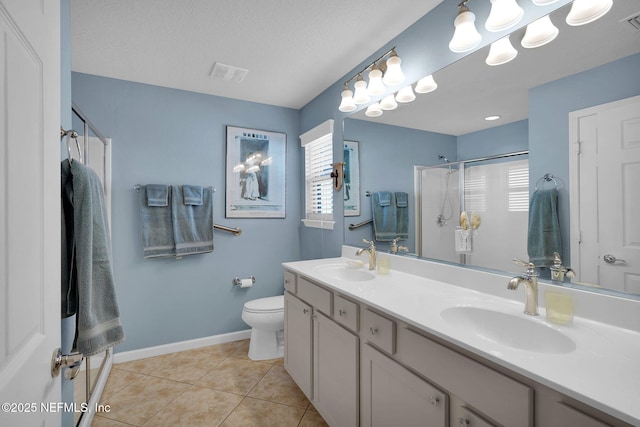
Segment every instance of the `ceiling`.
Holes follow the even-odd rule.
[[[512,62],[498,66],[489,66],[484,62],[489,50],[488,46],[434,74],[438,87],[437,91],[427,94],[417,94],[417,99],[409,104],[400,105],[398,109],[384,112],[382,116],[375,118],[367,118],[362,110],[353,116],[359,119],[453,135],[460,135],[528,118],[528,89],[585,70],[640,52],[640,32],[622,20],[640,11],[640,2],[636,0],[614,0],[612,9],[603,17],[589,24],[577,27],[567,26],[565,19],[571,5],[565,6],[552,14],[552,21],[559,30],[559,36],[549,44],[535,49],[524,49],[519,44],[524,34],[524,28],[511,34],[511,42],[520,53]],[[490,122],[483,120],[487,115],[502,115],[501,120]],[[607,85],[606,78],[601,84]]]
[[[443,0],[325,0],[319,1],[277,0],[71,0],[71,46],[73,71],[290,108],[301,108],[432,9]],[[247,69],[249,74],[240,82],[211,78],[215,62]]]

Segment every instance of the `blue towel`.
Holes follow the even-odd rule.
[[[372,216],[375,235],[375,239],[379,241],[392,241],[396,236],[396,207],[391,205],[391,192],[375,192],[371,194],[372,200]]]
[[[400,239],[408,239],[408,194],[405,192],[395,192],[396,210],[396,237]]]
[[[145,186],[141,186],[139,192],[139,201],[141,217],[141,233],[144,258],[169,257],[175,257],[175,243],[173,230],[172,213],[172,208],[170,204],[163,206],[149,206],[147,202],[147,191]],[[172,200],[171,190],[169,187],[167,193],[168,200]]]
[[[62,164],[62,180],[71,180],[72,190],[66,185],[67,192],[62,197],[72,196],[69,201],[73,206],[73,243],[75,247],[75,261],[77,305],[76,348],[86,356],[97,354],[125,340],[124,331],[120,320],[112,267],[111,243],[102,183],[96,173],[76,160],[71,163],[66,159]]]
[[[389,206],[391,205],[391,193],[389,192],[379,192],[377,193],[378,201],[378,205],[382,207]]]
[[[147,206],[168,206],[168,186],[159,184],[148,184],[146,187]]]
[[[553,266],[554,252],[562,253],[560,228],[557,210],[557,205],[558,193],[556,188],[544,190],[536,190],[531,197],[529,211],[528,249],[529,261],[536,266]]]
[[[194,185],[183,185],[182,187],[184,202],[185,205],[202,205],[202,201],[203,187]]]
[[[183,192],[180,186],[172,186],[172,219],[175,247],[175,254],[177,257],[202,253],[212,252],[214,247],[213,244],[213,200],[212,191],[202,191],[202,205],[188,205],[184,203]]]

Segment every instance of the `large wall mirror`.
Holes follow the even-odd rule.
[[[420,235],[423,225],[415,208],[420,196],[430,201],[434,210],[440,209],[444,192],[432,197],[419,188],[419,173],[433,173],[438,186],[460,187],[459,170],[465,161],[526,152],[518,161],[529,169],[528,194],[533,193],[535,184],[547,173],[553,175],[559,192],[559,212],[563,244],[561,256],[567,265],[572,262],[570,211],[570,181],[569,112],[639,95],[640,55],[640,32],[621,20],[640,11],[637,0],[615,0],[612,10],[598,21],[579,27],[570,27],[564,22],[570,5],[560,8],[551,15],[552,22],[559,28],[559,35],[551,43],[536,49],[525,49],[520,44],[525,28],[511,34],[511,41],[519,53],[515,60],[501,66],[490,66],[485,63],[489,46],[433,74],[439,88],[434,92],[417,96],[416,100],[375,118],[366,117],[363,109],[344,120],[344,139],[359,141],[361,204],[361,216],[345,218],[344,243],[360,246],[363,238],[373,238],[372,225],[350,228],[371,219],[371,202],[365,193],[379,191],[404,191],[410,194],[409,238],[405,243],[417,255],[453,262],[468,262],[457,253],[452,257],[425,251],[425,243]],[[513,244],[502,253],[475,254],[476,259],[489,258],[491,262],[477,261],[479,266],[513,272],[521,268],[511,264],[512,257],[527,258],[526,231],[518,225],[513,233],[508,223],[502,229],[494,230],[481,226],[480,231],[492,234],[495,240],[511,239]],[[640,289],[625,289],[620,283],[595,283],[592,279],[585,289],[597,291],[614,291],[637,299]],[[460,191],[451,201],[451,225],[458,225]],[[500,121],[485,121],[488,115],[501,115]],[[617,224],[611,224],[610,233],[622,233]],[[380,251],[389,249],[387,242],[379,242]],[[640,265],[629,273],[640,277]],[[413,196],[418,188],[418,198]]]

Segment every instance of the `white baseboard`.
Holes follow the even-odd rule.
[[[171,353],[195,349],[208,346],[236,341],[250,338],[251,329],[224,334],[168,344],[129,351],[114,354],[113,364],[122,363],[145,358],[158,356]]]

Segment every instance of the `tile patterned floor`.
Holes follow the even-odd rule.
[[[101,399],[101,404],[110,406],[110,411],[96,414],[92,427],[115,427],[138,426],[152,427],[175,426],[270,427],[319,427],[327,425],[286,372],[281,359],[265,361],[251,361],[247,356],[249,340],[245,340],[113,365],[110,375]]]

